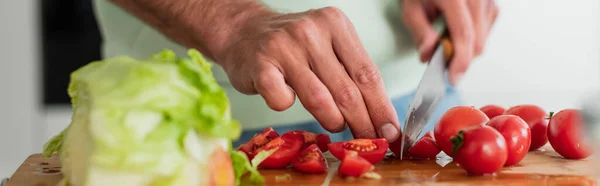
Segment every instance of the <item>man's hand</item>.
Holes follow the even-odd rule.
[[[264,7],[253,0],[158,0],[142,1],[112,0],[117,4],[159,30],[164,34],[183,45],[198,49],[225,69],[233,86],[239,91],[246,94],[260,94],[272,110],[281,111],[288,109],[295,101],[296,93],[305,108],[311,113],[326,130],[333,132],[340,132],[349,126],[355,138],[373,138],[382,137],[394,142],[400,132],[399,123],[394,107],[386,94],[380,73],[362,45],[353,26],[343,12],[331,7],[290,14],[279,14]]]
[[[439,35],[434,29],[430,23],[441,14],[445,17],[454,49],[454,56],[449,68],[451,84],[456,84],[467,70],[473,58],[481,54],[483,50],[487,36],[498,14],[498,8],[493,0],[401,0],[403,11],[403,20],[411,32],[413,36],[415,43],[419,49],[421,61],[429,61],[432,56]]]
[[[355,138],[370,138],[383,137],[393,142],[398,137],[399,124],[394,107],[385,92],[380,73],[363,47],[353,26],[343,12],[333,7],[328,7],[292,14],[274,14],[251,20],[241,30],[240,36],[236,40],[230,41],[228,47],[216,56],[229,75],[230,80],[238,91],[248,94],[260,94],[271,109],[279,111],[289,108],[294,102],[296,93],[305,108],[317,119],[326,130],[333,132],[339,132],[345,129],[345,122],[349,126]]]

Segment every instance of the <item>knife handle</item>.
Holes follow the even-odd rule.
[[[444,58],[447,62],[448,63],[450,62],[452,58],[454,53],[453,52],[452,41],[451,43],[450,33],[448,28],[445,28],[442,33],[438,42],[438,45],[442,45],[444,49]]]

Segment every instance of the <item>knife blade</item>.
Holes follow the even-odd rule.
[[[445,95],[446,84],[445,83],[445,73],[450,60],[452,56],[452,49],[448,29],[445,29],[440,37],[433,55],[416,90],[412,101],[409,106],[402,133],[400,155],[401,160],[406,152],[413,146],[416,141],[416,139],[422,132],[438,105]]]

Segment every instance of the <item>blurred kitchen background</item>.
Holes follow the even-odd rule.
[[[496,0],[501,11],[487,44],[484,54],[474,62],[459,88],[467,104],[479,107],[488,104],[497,104],[507,107],[513,105],[526,103],[537,104],[549,111],[562,109],[568,107],[580,107],[584,97],[594,91],[600,90],[600,0],[563,1],[559,0],[532,0],[526,1]],[[28,155],[39,152],[44,142],[69,124],[71,112],[66,89],[70,72],[91,61],[100,59],[100,48],[101,40],[94,17],[91,0],[26,0],[12,1],[0,1],[0,61],[0,178],[10,176]]]

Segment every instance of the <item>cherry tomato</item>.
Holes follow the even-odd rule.
[[[352,150],[357,152],[359,156],[367,160],[372,164],[374,164],[380,161],[384,158],[386,153],[389,146],[387,140],[383,138],[377,139],[357,139],[351,140],[344,142],[336,142],[328,144],[328,148],[332,155],[342,161],[346,155],[348,151]]]
[[[470,175],[481,175],[494,173],[500,170],[503,166],[507,159],[508,154],[505,139],[500,133],[493,128],[488,126],[473,126],[459,131],[456,135],[451,138],[453,145],[453,160]]]
[[[524,158],[527,153],[531,143],[531,132],[529,127],[525,121],[519,117],[514,115],[500,115],[490,120],[487,125],[497,130],[504,138],[506,142],[508,152],[508,156],[504,166],[509,166],[514,165],[518,163]]]
[[[565,158],[570,159],[582,159],[592,155],[592,150],[590,144],[584,137],[582,125],[582,118],[580,111],[576,109],[564,109],[555,114],[551,113],[547,131],[548,139],[551,145],[556,152]]]
[[[358,177],[374,169],[374,167],[370,162],[365,159],[361,157],[357,151],[349,150],[345,157],[343,159],[339,167],[338,171],[340,175],[347,177]]]
[[[548,141],[547,133],[547,129],[548,121],[547,122],[548,115],[545,110],[538,106],[529,104],[520,105],[514,106],[506,110],[504,114],[507,115],[515,115],[520,117],[529,125],[531,132],[531,143],[529,151],[534,151],[545,145]]]
[[[414,146],[409,149],[409,153],[411,157],[415,158],[424,159],[436,159],[436,157],[441,151],[441,150],[436,144],[432,131],[429,131],[419,140],[414,144]]]
[[[279,134],[270,127],[264,130],[260,133],[254,136],[252,139],[242,145],[237,149],[243,152],[247,155],[249,159],[253,159],[256,154],[257,150],[265,145],[275,138],[279,137]]]
[[[331,141],[330,137],[326,134],[317,134],[310,132],[298,130],[293,130],[286,133],[294,133],[292,134],[298,135],[302,138],[304,142],[302,148],[303,150],[312,144],[316,144],[322,152],[327,152],[328,150],[327,145],[332,142]]]
[[[306,148],[299,153],[292,161],[292,166],[297,170],[301,172],[308,173],[319,173],[326,172],[328,168],[328,165],[324,156],[321,151],[316,144],[312,144]]]
[[[229,155],[228,151],[222,148],[217,148],[210,154],[211,160],[210,158],[209,168],[210,172],[209,173],[209,185],[214,186],[235,186],[235,180],[234,169],[232,165],[232,160],[230,155]]]
[[[473,126],[482,126],[490,120],[483,112],[471,106],[456,106],[446,111],[441,117],[437,123],[434,128],[434,134],[436,141],[437,146],[449,156],[452,157],[452,144],[450,138],[455,135],[461,130],[468,127]]]
[[[263,150],[270,150],[276,148],[278,148],[274,153],[267,157],[264,161],[260,163],[258,167],[262,168],[273,169],[284,168],[289,165],[291,161],[299,152],[301,148],[303,143],[301,138],[296,135],[290,133],[286,133],[280,137],[275,138],[261,148],[257,150],[257,153]]]
[[[491,119],[497,116],[501,115],[505,112],[505,108],[502,107],[497,105],[487,105],[482,107],[481,106],[480,110],[485,113],[488,117],[490,119]]]

